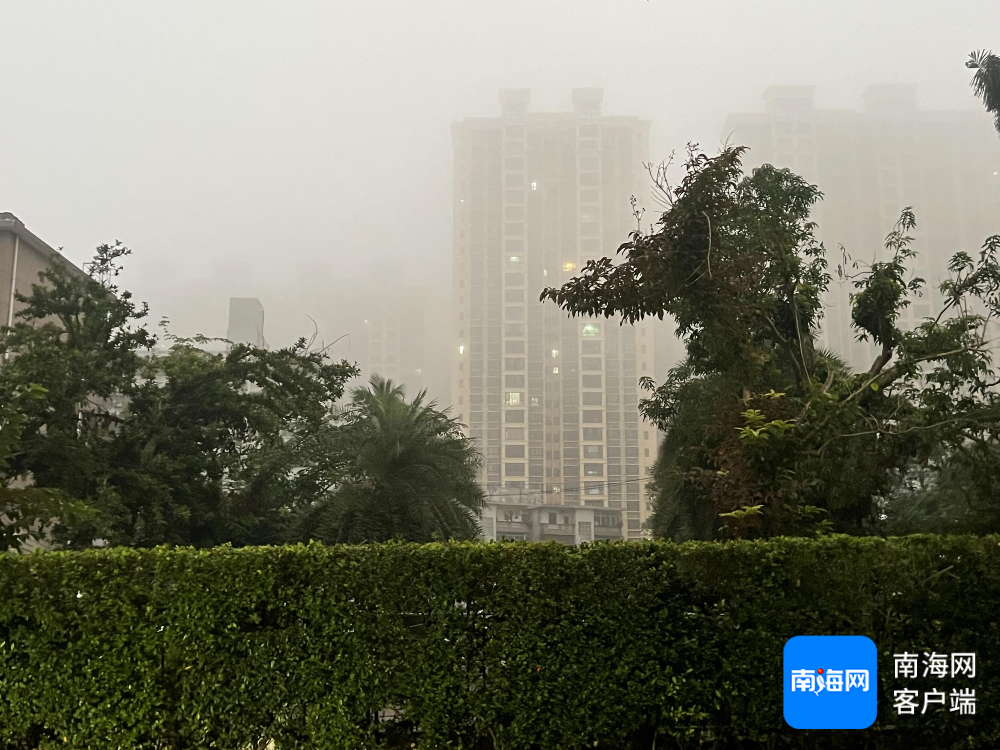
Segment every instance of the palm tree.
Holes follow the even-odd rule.
[[[479,532],[478,521],[485,498],[475,478],[482,459],[461,431],[459,423],[437,408],[436,402],[425,403],[425,390],[407,403],[403,387],[374,375],[368,388],[354,389],[350,403],[341,413],[339,423],[333,427],[332,444],[344,469],[339,483],[314,504],[296,513],[292,524],[293,538],[316,539],[330,543],[360,543],[400,539],[417,542],[474,538]]]
[[[966,67],[977,70],[970,84],[976,96],[982,100],[987,110],[994,115],[996,128],[1000,133],[1000,57],[987,50],[981,50],[970,53],[970,58],[966,63]]]

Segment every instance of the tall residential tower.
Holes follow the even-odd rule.
[[[624,538],[640,538],[648,509],[644,480],[656,454],[656,429],[640,418],[638,381],[654,368],[653,340],[647,325],[627,326],[614,319],[571,318],[553,303],[538,302],[542,288],[564,284],[590,259],[612,255],[635,226],[629,197],[646,193],[649,178],[642,164],[647,157],[649,123],[636,117],[602,116],[600,89],[573,90],[573,112],[529,113],[529,90],[502,90],[500,117],[468,119],[454,125],[453,405],[487,459],[480,480],[491,494],[526,493],[546,505],[617,509],[617,513],[594,513],[601,517],[617,516]],[[570,517],[553,512],[555,529]]]

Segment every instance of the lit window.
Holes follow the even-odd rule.
[[[576,267],[575,263],[571,262],[565,262],[563,265],[563,270],[569,272],[569,271],[573,271]]]
[[[508,392],[506,395],[506,404],[509,406],[515,406],[523,404],[523,393],[519,392]]]
[[[530,188],[533,192],[537,190],[537,182],[533,181],[530,184]]]
[[[518,256],[509,256],[508,261],[513,264],[515,263],[519,263],[520,261],[520,257]]]
[[[590,324],[583,327],[582,331],[582,335],[586,337],[591,337],[598,336],[600,332],[599,326],[594,325]]]
[[[459,351],[460,355],[464,355],[464,351],[465,349],[464,345],[460,345],[459,347]]]
[[[559,368],[557,367],[553,367],[552,370],[552,374],[558,374],[559,372]]]
[[[546,277],[547,277],[547,269],[543,269],[543,276]]]
[[[557,358],[560,352],[556,349],[552,349],[554,350],[551,350],[551,355],[553,358]]]

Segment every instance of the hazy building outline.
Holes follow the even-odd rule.
[[[656,428],[643,422],[638,411],[638,380],[653,373],[655,351],[647,323],[623,326],[615,319],[571,318],[554,304],[537,301],[543,287],[560,285],[580,271],[587,260],[611,255],[635,227],[629,197],[646,194],[649,123],[634,116],[603,116],[601,89],[574,89],[572,112],[530,113],[528,89],[507,89],[500,91],[501,116],[468,118],[453,125],[454,165],[453,298],[453,407],[486,457],[480,480],[491,494],[503,491],[544,495],[550,504],[624,510],[627,538],[640,538],[651,507],[644,487],[656,454]]]
[[[824,196],[813,212],[834,280],[826,297],[820,344],[839,353],[856,369],[868,369],[877,354],[874,343],[857,341],[851,325],[849,296],[855,289],[851,280],[838,280],[838,264],[846,274],[863,273],[866,263],[884,259],[883,243],[905,206],[913,207],[918,225],[911,233],[918,256],[909,264],[913,274],[926,280],[925,292],[901,313],[900,326],[911,329],[943,304],[936,286],[947,276],[947,262],[959,249],[976,258],[986,237],[997,233],[1000,214],[1000,142],[989,118],[976,110],[930,110],[919,107],[915,85],[878,83],[863,90],[860,109],[824,109],[816,106],[814,85],[773,85],[764,90],[762,111],[730,114],[723,128],[723,141],[750,147],[743,162],[748,170],[767,162],[793,171],[819,187]],[[845,264],[841,245],[849,256]]]

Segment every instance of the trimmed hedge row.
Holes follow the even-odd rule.
[[[581,548],[520,543],[211,549],[100,550],[0,558],[0,748],[262,748],[272,739],[278,748],[373,748],[380,747],[534,749],[710,747],[832,747],[987,748],[999,745],[1000,662],[1000,538],[919,537],[885,540],[834,537],[720,544],[601,543]],[[800,732],[786,727],[781,710],[781,655],[784,642],[795,634],[865,634],[880,647],[879,721],[870,731]],[[976,716],[942,713],[897,717],[892,705],[894,651],[977,652]]]

